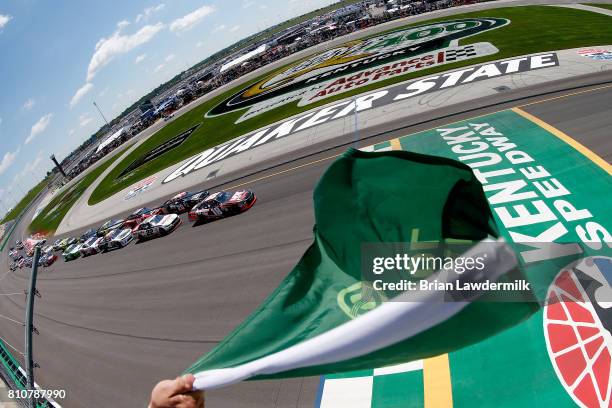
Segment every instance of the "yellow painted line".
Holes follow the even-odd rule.
[[[423,360],[424,396],[424,408],[453,408],[451,378],[448,354],[444,354],[439,356]],[[389,141],[393,150],[402,150],[399,138],[396,138]],[[413,230],[413,238],[415,232]]]
[[[612,166],[605,160],[582,144],[563,132],[557,129],[551,125],[521,109],[515,106],[512,110],[526,119],[536,124],[554,135],[578,151],[600,167],[610,175],[612,175]]]
[[[426,359],[423,360],[424,403],[424,408],[449,408],[453,407],[452,392],[452,388],[449,363],[448,354],[444,354],[439,356]]]
[[[561,99],[572,96],[578,95],[595,91],[605,89],[612,88],[612,84],[606,85],[588,89],[574,92],[554,97],[547,98],[536,101],[523,104],[518,106],[521,107],[528,106],[545,102]]]
[[[277,175],[282,174],[324,161],[338,157],[339,155],[332,156],[307,163],[291,168],[264,176],[228,187],[226,189],[231,189],[247,185],[259,181],[271,178]],[[526,106],[564,98],[608,88],[612,88],[612,84],[603,86],[597,87],[558,96],[539,100],[521,105],[519,107]],[[509,110],[507,109],[503,109],[491,112],[471,117],[467,119],[471,120]],[[401,149],[399,138],[386,140],[391,143],[392,149],[397,150]],[[590,152],[591,151],[577,142],[573,141],[569,136],[565,135],[568,139],[581,146],[586,150]],[[419,133],[428,131],[441,127],[437,126],[431,128],[419,131]],[[447,126],[462,121],[460,120],[448,123],[442,126]],[[609,174],[609,164],[607,170]],[[603,160],[600,157],[599,160]]]
[[[242,183],[227,187],[228,190],[247,185],[252,183],[270,178],[286,173],[321,162],[336,158],[341,155],[339,154],[320,159],[300,165],[287,169],[273,173],[251,180]]]

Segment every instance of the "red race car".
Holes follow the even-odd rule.
[[[194,206],[188,215],[189,219],[196,222],[204,222],[226,217],[247,211],[253,206],[257,199],[255,195],[252,191],[245,190],[241,190],[234,193],[223,191],[212,194],[202,201]]]
[[[153,210],[146,208],[139,208],[126,218],[122,228],[128,228],[132,230],[135,230],[139,224],[148,218],[154,215]]]

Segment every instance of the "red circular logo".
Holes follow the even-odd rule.
[[[611,365],[612,343],[612,290],[610,283],[612,276],[612,258],[604,257],[588,257],[569,265],[560,272],[550,286],[547,295],[547,301],[544,310],[544,331],[549,355],[557,375],[567,392],[579,406],[591,408],[612,407],[612,378]]]

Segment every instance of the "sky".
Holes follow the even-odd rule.
[[[109,121],[152,89],[215,52],[243,38],[283,21],[335,2],[335,0],[228,0],[206,1],[189,0],[125,1],[114,0],[94,1],[3,0],[0,4],[0,82],[2,89],[0,96],[0,215],[9,208],[46,174],[53,167],[49,157],[52,153],[61,160],[102,126],[103,120],[93,105],[94,100]]]

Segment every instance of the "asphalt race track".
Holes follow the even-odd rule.
[[[334,156],[347,147],[318,146],[320,153],[300,151],[282,159],[287,162],[266,170],[248,169],[221,187],[229,189],[238,185],[256,192],[259,201],[248,213],[193,228],[184,216],[184,224],[170,236],[140,244],[131,244],[122,250],[65,263],[61,260],[51,267],[40,270],[37,288],[43,297],[35,299],[35,324],[40,334],[34,337],[34,356],[40,367],[36,371],[36,381],[45,389],[67,389],[67,399],[60,402],[67,407],[145,407],[152,386],[160,379],[176,376],[202,354],[209,350],[249,314],[283,278],[310,243],[313,218],[311,199],[313,187]],[[452,107],[432,112],[410,124],[392,123],[358,145],[365,145],[478,115],[518,106],[571,136],[607,160],[612,156],[612,145],[608,130],[612,128],[612,74],[605,73],[539,88],[503,93],[498,96],[474,102],[472,109]],[[248,382],[207,394],[207,407],[313,407],[320,379],[315,377],[280,381]],[[0,263],[0,294],[21,292],[28,286],[29,270],[8,271],[5,252]],[[0,296],[1,315],[20,321],[24,320],[24,295]],[[0,336],[23,351],[23,329],[21,325],[0,317]],[[27,223],[17,227],[14,239],[20,237]]]

